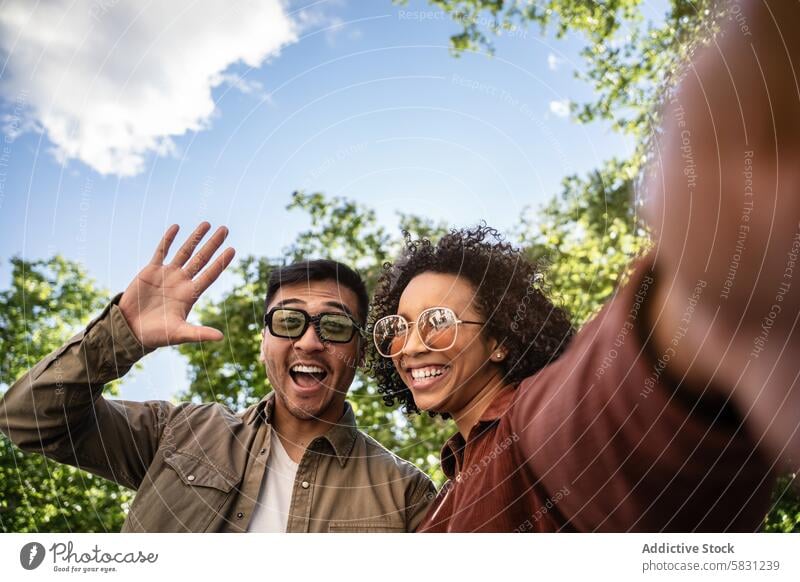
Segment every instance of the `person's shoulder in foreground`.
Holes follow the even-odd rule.
[[[538,529],[545,523],[556,529],[588,531],[757,531],[768,509],[774,464],[746,428],[744,416],[725,391],[709,382],[700,386],[674,373],[670,361],[681,338],[657,349],[652,337],[651,307],[656,285],[664,284],[653,270],[652,254],[640,261],[627,285],[584,327],[558,361],[520,384],[514,406],[510,409],[507,430],[520,436],[516,460],[525,467],[523,475],[532,492],[537,491],[530,514],[517,526],[521,531]],[[687,297],[683,328],[690,326],[695,307],[708,285],[701,280]]]

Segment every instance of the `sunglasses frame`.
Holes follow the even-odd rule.
[[[363,334],[363,329],[354,319],[351,315],[341,312],[323,312],[313,316],[302,309],[291,307],[273,307],[264,317],[264,324],[271,335],[282,339],[299,340],[306,332],[312,323],[320,341],[343,344],[349,343],[358,334]],[[302,314],[305,320],[302,330],[297,336],[287,336],[278,334],[273,330],[272,321],[275,312],[285,310]],[[350,320],[353,326],[351,336],[346,340],[336,340],[323,338],[321,327],[321,319],[326,315],[345,317]]]
[[[418,336],[421,342],[429,351],[436,352],[446,351],[452,347],[456,343],[459,324],[470,324],[485,325],[486,322],[473,321],[469,320],[461,320],[457,315],[453,309],[448,307],[439,306],[427,308],[421,312],[415,321],[411,322],[399,314],[385,316],[377,321],[372,327],[373,342],[378,352],[382,357],[389,358],[394,358],[403,352],[407,344],[410,328],[414,324],[416,327]],[[453,341],[450,346],[443,348],[431,348],[419,334],[419,322],[426,313],[434,310],[444,310],[450,312],[454,318],[454,323],[453,325],[456,329]],[[375,329],[380,322],[390,318],[400,318],[406,323],[407,331],[404,336],[404,341],[403,346],[395,355],[384,355],[381,350],[375,334]]]

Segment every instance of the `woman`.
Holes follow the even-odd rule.
[[[408,242],[401,257],[381,274],[371,315],[374,343],[371,366],[387,405],[401,404],[407,413],[425,412],[453,417],[458,430],[442,448],[441,464],[448,479],[417,531],[754,531],[763,518],[769,494],[769,467],[754,451],[754,443],[738,430],[737,415],[717,392],[688,386],[671,375],[664,353],[651,347],[647,296],[653,284],[652,255],[639,262],[628,284],[575,337],[567,315],[543,294],[540,269],[520,251],[501,241],[494,229],[483,226],[449,233],[435,245],[426,240]]]
[[[539,267],[510,245],[500,241],[495,230],[484,226],[450,233],[435,246],[428,241],[409,242],[402,258],[382,274],[372,312],[373,334],[377,350],[372,356],[380,391],[388,405],[402,404],[406,412],[426,411],[452,417],[459,430],[444,449],[443,470],[451,480],[459,473],[459,483],[478,478],[478,473],[488,470],[493,450],[499,446],[497,456],[519,437],[504,430],[498,432],[491,422],[500,417],[522,379],[531,376],[559,356],[574,333],[566,313],[551,302],[541,290],[542,275]],[[468,455],[467,467],[462,464],[464,443],[476,441],[486,445]],[[438,530],[450,524],[437,522],[435,511],[422,529]],[[447,498],[448,484],[435,502],[434,509]],[[394,365],[380,365],[390,358]]]

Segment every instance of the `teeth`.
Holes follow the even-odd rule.
[[[445,365],[432,367],[419,368],[411,370],[411,374],[414,379],[422,379],[432,377],[440,376],[446,369]]]
[[[324,369],[317,366],[303,365],[296,365],[291,368],[291,371],[301,373],[324,373]]]

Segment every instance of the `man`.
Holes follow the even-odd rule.
[[[363,356],[367,298],[363,280],[347,266],[331,261],[309,261],[274,270],[269,280],[261,353],[274,393],[237,415],[218,403],[203,404],[106,400],[102,395],[103,385],[125,374],[141,356],[159,347],[195,341],[218,341],[224,337],[220,331],[186,322],[193,304],[231,262],[235,251],[230,247],[206,267],[228,234],[221,226],[196,254],[196,247],[211,227],[203,222],[167,265],[163,262],[178,231],[177,224],[168,229],[152,259],[121,296],[117,296],[87,328],[35,366],[9,389],[0,404],[0,429],[23,450],[38,452],[138,490],[122,531],[246,532],[414,531],[434,494],[433,484],[417,467],[400,459],[356,429],[353,410],[344,398]]]

